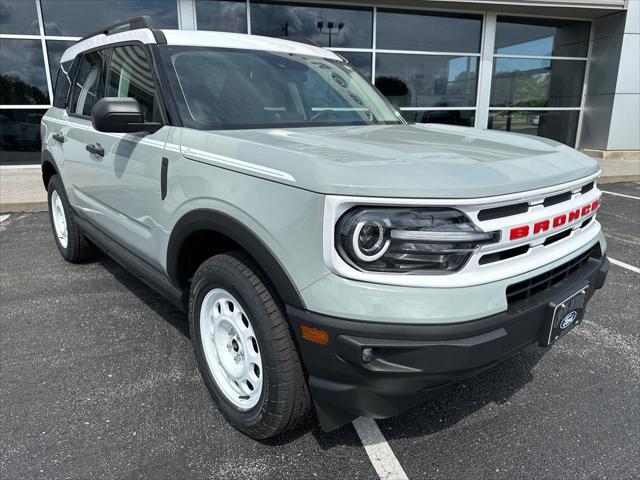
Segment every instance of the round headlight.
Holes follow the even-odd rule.
[[[361,220],[356,225],[352,237],[352,244],[353,250],[358,259],[367,262],[372,262],[378,259],[385,254],[390,244],[390,240],[385,237],[385,227],[381,222],[372,220]]]
[[[351,208],[341,216],[335,226],[335,248],[343,260],[355,268],[364,271],[408,274],[431,273],[450,273],[460,270],[466,263],[474,251],[484,244],[498,242],[500,232],[485,232],[471,222],[465,214],[452,208],[438,207],[362,207]]]

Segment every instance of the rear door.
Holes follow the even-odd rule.
[[[159,266],[160,235],[157,235],[162,213],[161,178],[164,144],[170,127],[166,126],[154,133],[133,133],[129,134],[105,133],[91,129],[86,140],[89,165],[99,166],[97,176],[91,175],[91,184],[85,184],[86,199],[91,205],[90,214],[104,231],[126,248],[149,262]],[[148,49],[142,44],[114,46],[105,57],[106,65],[104,76],[104,97],[133,97],[142,107],[145,122],[155,122],[166,123],[160,102]]]
[[[90,113],[96,102],[102,97],[103,83],[104,51],[95,51],[82,54],[75,69],[75,74],[67,107],[59,133],[64,150],[64,167],[63,177],[67,192],[71,197],[71,203],[77,208],[81,210],[89,207],[83,194],[84,189],[93,182],[100,172],[100,166],[95,159],[90,159],[85,148],[88,133],[92,128]]]

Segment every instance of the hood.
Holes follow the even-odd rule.
[[[320,193],[361,196],[431,198],[473,198],[513,193],[551,186],[578,179],[595,173],[600,169],[594,160],[560,143],[543,138],[495,131],[435,124],[397,125],[220,131],[184,130],[182,136],[183,153],[186,157],[249,173]]]

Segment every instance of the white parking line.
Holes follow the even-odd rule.
[[[352,422],[357,432],[369,458],[380,479],[385,480],[408,480],[407,476],[394,454],[379,428],[375,420],[370,418],[360,417]]]
[[[613,264],[621,267],[627,269],[636,273],[640,273],[640,268],[631,265],[621,261],[608,257],[609,261]]]
[[[639,200],[640,200],[640,197],[624,194],[613,192],[601,190],[602,193],[605,193],[610,195],[617,196],[634,199]]]
[[[1,223],[7,219],[8,219],[10,215],[6,214],[8,215],[4,215],[0,216],[0,223]]]

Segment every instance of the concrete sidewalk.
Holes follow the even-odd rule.
[[[0,213],[25,212],[47,210],[47,197],[42,181],[40,166],[0,166]],[[601,164],[602,174],[598,182],[602,183],[640,181],[640,157],[628,156],[623,157],[611,156],[603,158],[594,158]]]
[[[0,167],[0,213],[23,212],[27,212],[47,210],[48,206],[47,201],[47,194],[44,188],[40,166],[4,166]]]

